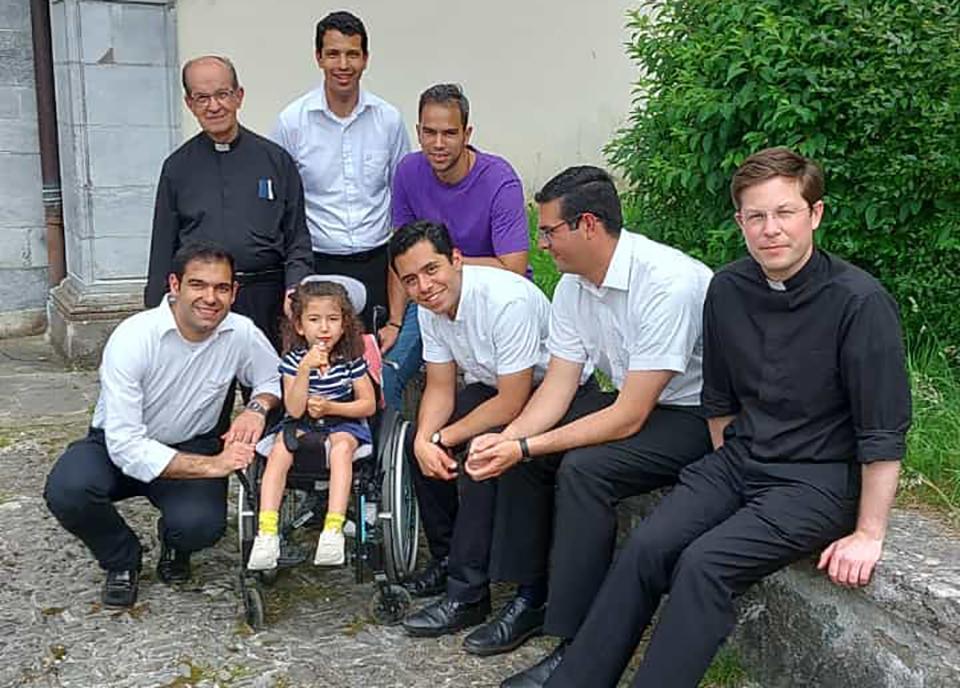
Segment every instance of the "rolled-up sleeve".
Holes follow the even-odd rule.
[[[246,321],[244,329],[247,343],[244,353],[241,357],[241,365],[236,376],[243,385],[251,388],[253,397],[260,394],[271,394],[279,399],[281,395],[280,378],[280,359],[262,331],[250,321]]]
[[[719,288],[716,276],[708,288],[703,310],[703,379],[701,397],[701,403],[706,417],[712,418],[737,414],[741,409],[732,381],[728,362],[724,354],[725,348],[719,336],[719,321],[716,312],[719,298],[717,294]]]
[[[175,449],[148,437],[146,425],[143,420],[143,369],[147,358],[144,352],[137,350],[136,343],[112,336],[105,349],[100,370],[101,392],[101,401],[103,405],[103,426],[108,454],[113,462],[125,475],[144,482],[150,482],[159,476],[177,453]]]
[[[841,350],[841,376],[849,399],[856,436],[858,462],[865,463],[881,460],[901,460],[906,452],[906,435],[911,422],[912,406],[901,328],[896,303],[885,291],[876,291],[863,298],[856,306],[847,324]]]

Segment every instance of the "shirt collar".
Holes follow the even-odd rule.
[[[173,299],[172,294],[168,294],[156,309],[160,325],[160,337],[165,336],[169,331],[174,331],[182,338],[172,311]],[[212,336],[205,339],[200,343],[208,341],[221,334],[235,329],[234,320],[231,316],[233,314],[229,312],[224,319],[218,326]]]
[[[827,259],[824,253],[815,247],[812,254],[804,266],[793,276],[779,283],[776,287],[772,285],[758,262],[752,259],[756,271],[759,279],[769,290],[787,292],[796,291],[811,283],[820,275],[826,266]],[[779,285],[783,285],[783,289],[779,289]]]
[[[201,132],[201,135],[206,142],[207,146],[212,150],[221,153],[227,153],[237,148],[241,143],[244,136],[244,128],[239,125],[237,135],[234,140],[226,144],[217,143],[208,135],[204,132]]]
[[[474,276],[472,267],[468,265],[464,265],[461,274],[461,284],[460,297],[458,302],[457,311],[454,321],[459,322],[466,322],[466,312],[470,307],[463,307],[468,303],[469,299],[472,295],[474,288]]]
[[[606,289],[625,291],[629,290],[630,277],[632,266],[633,246],[637,237],[624,228],[619,236],[604,278],[600,286],[598,287],[581,275],[576,276],[586,288],[595,294],[599,294]]]
[[[352,112],[347,118],[343,119],[338,116],[329,108],[323,84],[316,88],[308,98],[306,104],[307,111],[322,111],[332,118],[338,121],[348,121],[356,117],[367,108],[373,106],[366,91],[362,88],[360,89],[357,104]]]

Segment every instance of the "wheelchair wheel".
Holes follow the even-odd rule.
[[[242,582],[242,590],[245,615],[245,620],[248,626],[255,631],[259,631],[265,629],[265,607],[262,593],[258,586],[254,583],[250,583]]]
[[[419,530],[419,512],[410,471],[404,453],[407,435],[411,430],[411,424],[393,412],[385,421],[384,431],[381,435],[381,464],[384,476],[381,497],[383,528],[384,561],[386,573],[391,581],[397,582],[413,571],[416,565]]]
[[[380,625],[395,625],[401,622],[410,607],[412,599],[409,593],[402,587],[398,585],[388,585],[381,587],[377,587],[368,605],[368,610],[373,621]]]
[[[402,400],[401,404],[402,414],[405,419],[412,422],[415,421],[426,382],[425,370],[421,367],[411,378],[407,383],[402,392]]]

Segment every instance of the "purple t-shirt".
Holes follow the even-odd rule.
[[[392,193],[392,221],[395,228],[416,220],[428,220],[445,224],[456,247],[467,257],[491,257],[529,250],[527,221],[521,182],[510,164],[502,158],[473,149],[476,156],[475,164],[466,177],[454,185],[446,184],[437,179],[423,152],[410,153],[401,160],[395,171]]]

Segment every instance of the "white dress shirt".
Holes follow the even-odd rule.
[[[702,313],[706,290],[712,276],[711,270],[698,261],[677,250],[634,233],[622,231],[602,284],[599,288],[581,275],[563,274],[556,288],[551,309],[549,348],[551,355],[583,365],[586,370],[598,369],[608,375],[617,388],[621,390],[628,371],[666,370],[676,372],[659,397],[659,403],[667,405],[699,405],[702,382]]]
[[[543,293],[529,280],[512,272],[494,267],[465,265],[463,269],[460,299],[454,320],[418,306],[418,318],[421,330],[424,360],[429,363],[445,363],[453,361],[463,371],[466,384],[478,382],[496,389],[498,376],[512,374],[533,367],[535,383],[542,379],[549,356],[546,349],[550,305]]]
[[[101,389],[91,425],[104,431],[107,449],[112,461],[128,476],[144,482],[158,478],[177,452],[171,446],[213,430],[218,420],[229,387],[234,377],[256,394],[267,393],[280,397],[278,357],[263,333],[246,317],[231,312],[209,338],[199,342],[191,342],[181,337],[167,299],[158,306],[129,317],[116,328],[107,341],[99,371]]]
[[[375,95],[361,89],[356,107],[347,118],[340,118],[329,109],[322,84],[288,105],[280,114],[271,137],[288,151],[296,162],[303,182],[307,223],[314,251],[336,255],[355,254],[381,246],[387,242],[391,233],[390,206],[393,175],[398,162],[410,149],[409,139],[399,110]]]

